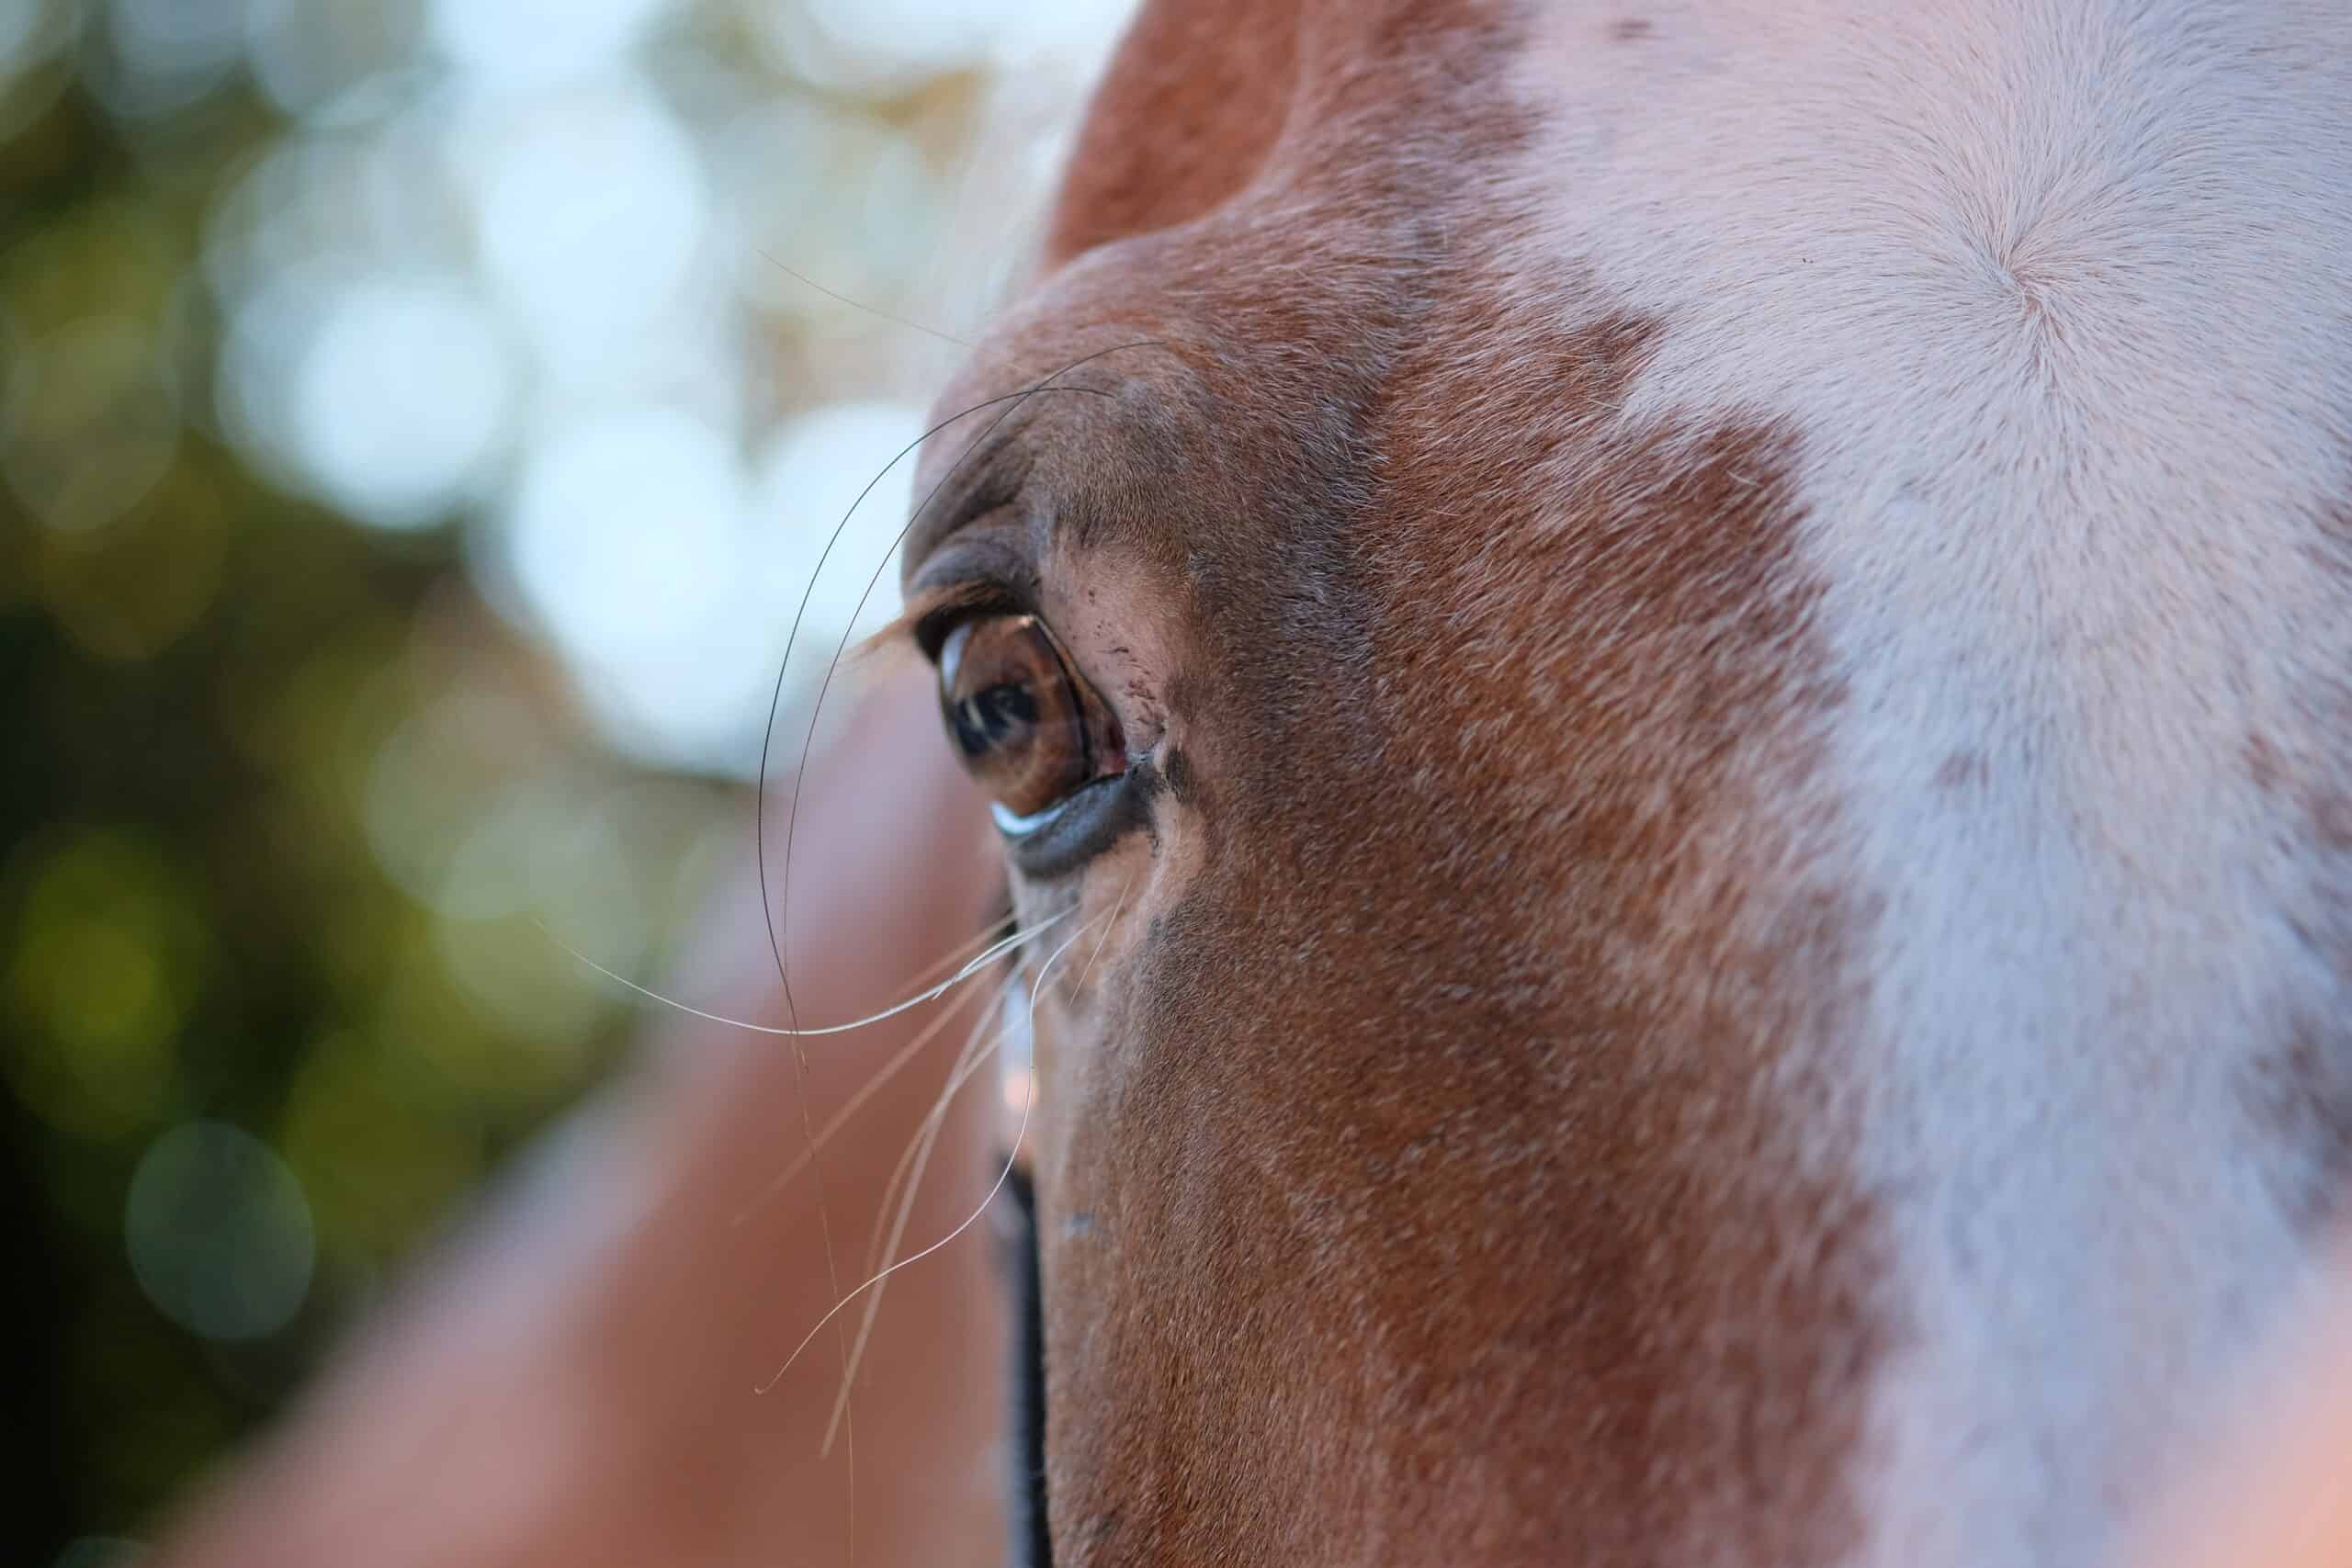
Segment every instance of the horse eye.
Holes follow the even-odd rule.
[[[1015,836],[1038,829],[1064,801],[1088,784],[1124,772],[1125,763],[1117,726],[1106,707],[1078,675],[1046,626],[1033,615],[989,615],[965,621],[955,627],[941,645],[938,660],[943,713],[949,734],[966,765],[993,800],[1000,828]]]

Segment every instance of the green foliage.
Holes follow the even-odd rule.
[[[281,1404],[337,1334],[514,1147],[612,1069],[632,1013],[564,944],[629,974],[662,975],[710,877],[749,853],[745,794],[725,756],[661,750],[629,733],[681,696],[765,705],[780,631],[842,510],[891,450],[954,346],[903,321],[965,333],[1013,258],[1046,158],[1122,0],[1038,0],[1001,8],[1013,53],[1046,51],[1009,93],[972,0],[0,0],[0,1217],[17,1251],[5,1305],[0,1561],[100,1563]],[[811,643],[831,647],[899,524],[887,490],[835,561]],[[555,615],[509,547],[534,526],[543,570],[605,552]],[[671,683],[616,704],[611,687],[667,660]],[[534,491],[534,459],[591,458]],[[582,146],[628,165],[624,188]]]
[[[18,1444],[0,1483],[7,1561],[47,1562],[73,1537],[133,1534],[285,1396],[345,1319],[514,1143],[591,1085],[615,1057],[624,1013],[531,923],[536,911],[496,865],[474,872],[474,910],[441,911],[435,865],[404,883],[395,870],[498,841],[594,826],[582,863],[551,896],[617,899],[641,927],[631,957],[654,953],[689,893],[641,862],[687,850],[729,799],[719,788],[670,781],[671,829],[597,876],[633,774],[582,733],[543,658],[483,613],[459,570],[457,534],[368,534],[270,485],[212,434],[208,395],[221,327],[195,288],[203,201],[277,130],[270,113],[232,89],[161,175],[80,87],[67,85],[0,146],[0,348],[8,398],[0,446],[0,716],[8,761],[0,777],[0,1100],[14,1197],[9,1410]],[[176,1323],[143,1286],[126,1241],[126,1207],[143,1157],[195,1117],[237,1126],[274,1145],[306,1201],[317,1258],[298,1316],[257,1343],[238,1343]],[[175,1267],[237,1258],[201,1235]],[[446,710],[494,708],[468,729]],[[413,841],[381,844],[389,820]]]

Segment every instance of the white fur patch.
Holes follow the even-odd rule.
[[[1865,1108],[1860,1182],[1883,1203],[1899,1255],[1887,1294],[1907,1347],[1882,1381],[1860,1490],[1873,1564],[2083,1563],[2199,1426],[2225,1371],[2296,1283],[2309,1244],[2279,1194],[2309,1178],[2312,1155],[2250,1109],[2247,1084],[2297,1013],[2344,1020],[2352,947],[2313,939],[2352,891],[2315,853],[2296,792],[2258,786],[2249,748],[2266,747],[2305,784],[2352,790],[2352,574],[2318,569],[2352,502],[2352,6],[2175,0],[1757,0],[1751,5],[1563,1],[1520,80],[1550,120],[1530,170],[1548,254],[1594,283],[1600,306],[1658,321],[1657,357],[1628,393],[1629,419],[1777,422],[1799,433],[1805,557],[1826,584],[1821,621],[1850,690],[1832,736],[1840,837],[1827,872],[1881,908],[1863,962],[1867,1034],[1822,1043]]]

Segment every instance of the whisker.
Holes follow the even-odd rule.
[[[956,1098],[993,1053],[994,1045],[983,1052],[979,1047],[983,1031],[977,1028],[967,1039],[923,1122],[899,1158],[877,1211],[876,1231],[870,1245],[865,1267],[874,1269],[877,1258],[887,1263],[898,1251],[919,1194],[921,1183]],[[836,1427],[847,1407],[854,1382],[878,1316],[888,1281],[879,1279],[865,1302],[841,1385],[820,1449],[820,1457],[830,1453]],[[887,1241],[880,1232],[880,1215],[893,1211]]]
[[[808,1029],[761,1024],[718,1014],[673,999],[614,971],[564,942],[540,922],[539,928],[550,942],[586,967],[630,991],[684,1014],[731,1028],[768,1036],[801,1039],[842,1034],[896,1017],[934,999],[986,969],[990,963],[1035,939],[1070,912],[1065,911],[997,941],[965,964],[950,978],[883,1010],[849,1022]]]
[[[924,1170],[954,1097],[977,1072],[989,1053],[981,1053],[967,1064],[960,1062],[938,1100],[921,1134],[922,1147],[899,1203],[890,1238],[882,1251],[885,1258],[896,1252],[915,1201]],[[872,1280],[873,1290],[866,1303],[857,1336],[853,1344],[848,1365],[820,1448],[820,1456],[830,1452],[835,1428],[846,1414],[854,1379],[878,1315],[890,1268],[887,1268]],[[1103,930],[1073,986],[1073,990],[1081,990],[1111,933],[1135,878],[1131,876],[1103,919]],[[1034,1071],[1024,1100],[1023,1122],[1008,1156],[1006,1177],[1016,1161],[1035,1093]],[[1033,1015],[1036,991],[1033,989],[1030,1005]],[[996,1187],[1001,1188],[1006,1176],[1001,1176]],[[992,1189],[989,1199],[983,1204],[993,1200],[996,1189]],[[890,1200],[886,1193],[883,1206],[888,1207]],[[1042,969],[1038,982],[1042,986],[1045,973]]]
[[[759,254],[780,271],[808,288],[840,303],[948,344],[968,350],[975,346],[968,342],[947,333],[841,294],[786,264],[767,250],[760,249]]]
[[[978,949],[1011,933],[1004,930],[1010,919],[1009,915],[993,919],[968,937],[952,946],[944,953],[909,976],[912,982],[921,983],[971,957]]]
[[[860,1295],[891,1275],[917,1263],[954,1242],[980,1219],[1009,1178],[1012,1167],[1010,1160],[978,1208],[950,1233],[920,1251],[886,1268],[847,1293],[816,1324],[768,1379],[755,1386],[756,1393],[764,1394],[789,1371],[810,1342]],[[1031,1006],[1055,964],[1085,933],[1089,927],[1082,926],[1047,958],[1031,989]],[[1021,1129],[1013,1144],[1016,1155],[1035,1098],[1034,1085],[1024,1102]]]
[[[788,631],[765,723],[755,791],[754,829],[756,867],[763,922],[778,976],[787,1018],[786,1035],[792,1042],[797,1083],[799,1089],[804,1140],[809,1147],[818,1188],[818,1206],[830,1289],[840,1297],[840,1284],[830,1220],[830,1201],[822,1159],[814,1140],[808,1089],[808,1072],[804,1041],[811,1032],[801,1032],[789,976],[783,931],[789,919],[790,867],[807,767],[822,706],[854,626],[889,558],[877,565],[852,615],[819,687],[796,775],[786,832],[784,875],[786,907],[781,920],[769,891],[764,844],[766,784],[776,717],[790,665],[791,652],[824,567],[857,509],[888,473],[933,434],[968,414],[999,402],[1007,404],[981,434],[981,443],[1031,397],[1050,389],[1110,396],[1095,389],[1055,387],[1053,383],[1081,366],[1127,345],[1114,345],[1075,361],[1027,389],[984,401],[943,422],[908,444],[859,491],[829,537],[807,584]],[[963,453],[910,515],[891,545],[895,555],[917,521],[972,453]],[[849,1506],[852,1556],[855,1548],[855,1473],[853,1427],[850,1441]],[[846,1340],[837,1334],[845,1384],[849,1368]],[[850,1298],[842,1296],[824,1321],[830,1323]]]
[[[1008,976],[991,1010],[983,1010],[959,1048],[930,1111],[908,1140],[882,1189],[882,1201],[875,1204],[875,1230],[865,1245],[865,1267],[874,1270],[882,1266],[882,1216],[899,1202],[899,1189],[933,1120],[944,1118],[956,1093],[967,1084],[1012,1032],[1008,1021],[994,1040],[988,1036],[988,1020],[1002,1017],[1021,982],[1021,975]]]
[[[903,1148],[881,1193],[865,1266],[870,1271],[880,1266],[885,1253],[882,1215],[893,1210],[907,1173],[927,1130],[944,1116],[949,1102],[1001,1043],[1001,1039],[990,1039],[988,1027],[992,1015],[1001,1018],[1019,983],[1018,974],[1008,976],[1007,986],[1000,991],[993,1011],[982,1010],[962,1043],[932,1107]]]
[[[739,1228],[769,1202],[814,1161],[816,1151],[827,1145],[860,1110],[892,1081],[955,1020],[966,998],[960,997],[889,1058],[817,1132],[812,1147],[801,1152],[766,1184],[763,1190],[730,1219],[729,1228]]]

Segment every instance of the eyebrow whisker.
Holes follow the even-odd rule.
[[[840,293],[785,263],[772,253],[763,248],[757,253],[773,266],[807,287],[842,304],[953,345],[969,350],[976,345],[953,334]]]

